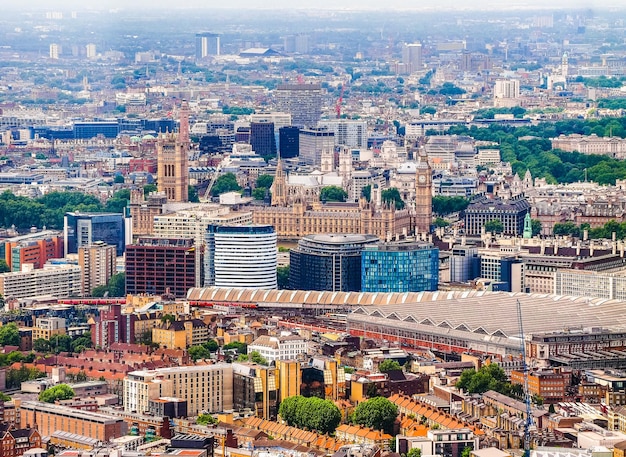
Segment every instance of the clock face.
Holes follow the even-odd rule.
[[[426,176],[422,175],[420,175],[418,179],[420,183],[425,183],[426,181]]]

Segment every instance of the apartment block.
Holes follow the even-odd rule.
[[[63,298],[73,296],[80,296],[82,291],[81,284],[81,268],[76,265],[51,265],[47,264],[43,269],[35,269],[30,265],[24,265],[22,271],[18,272],[6,273],[0,274],[0,292],[4,297],[17,299],[47,295],[51,295],[59,298]]]
[[[105,243],[101,241],[97,241],[90,245],[78,247],[79,264],[82,270],[82,277],[81,284],[83,296],[90,296],[93,289],[102,285],[106,285],[111,277],[116,271],[116,247]]]
[[[64,318],[54,317],[39,317],[41,318],[36,318],[35,325],[32,329],[32,340],[43,339],[48,340],[53,336],[66,334],[66,321]]]

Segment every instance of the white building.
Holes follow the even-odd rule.
[[[303,338],[297,335],[277,336],[269,336],[265,335],[258,338],[247,347],[248,354],[255,351],[259,353],[269,362],[280,360],[292,360],[297,359],[299,355],[306,354],[307,350],[307,341]]]
[[[495,84],[494,91],[494,99],[514,99],[519,98],[520,94],[520,89],[519,80],[513,79],[498,79]]]
[[[367,121],[349,120],[338,119],[336,120],[323,120],[318,123],[318,126],[326,129],[334,133],[335,145],[341,145],[353,148],[367,148]]]
[[[49,55],[50,59],[59,59],[60,50],[60,46],[56,43],[52,43],[49,47]]]
[[[275,229],[268,225],[226,226],[210,225],[206,239],[207,248],[205,258],[205,286],[212,285],[217,287],[232,288],[277,289],[277,235]]]
[[[92,59],[96,57],[97,53],[96,52],[96,44],[90,43],[86,45],[86,56],[88,59]]]
[[[23,271],[0,274],[0,294],[6,298],[16,298],[16,299],[50,295],[60,298],[81,295],[81,268],[77,265],[54,265],[46,264],[43,269],[34,269],[32,264],[23,264]]]
[[[188,416],[194,416],[203,412],[214,413],[233,409],[233,379],[232,368],[230,364],[218,363],[220,364],[174,367],[130,372],[124,380],[123,398],[125,411],[134,411],[141,413],[148,410],[148,405],[150,400],[162,397],[175,397],[187,400]]]

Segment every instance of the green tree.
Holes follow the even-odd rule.
[[[381,196],[382,201],[390,205],[394,204],[396,209],[399,210],[404,208],[405,204],[401,197],[399,192],[397,188],[393,187],[382,191]]]
[[[421,457],[421,449],[419,448],[412,448],[407,452],[406,457]]]
[[[470,393],[481,393],[491,390],[510,396],[512,392],[511,384],[508,382],[506,374],[498,364],[491,364],[482,366],[478,371],[473,369],[463,371],[456,384],[456,387]]]
[[[126,288],[125,284],[126,278],[125,273],[117,273],[111,276],[108,285],[109,296],[114,297],[124,297],[126,294]]]
[[[341,413],[339,409],[333,402],[315,397],[294,396],[286,398],[280,405],[279,410],[279,415],[288,425],[317,432],[323,434],[332,434],[341,421]]]
[[[250,361],[258,364],[261,365],[267,366],[268,365],[268,361],[257,351],[252,351],[252,352],[248,354],[249,358]]]
[[[434,225],[437,227],[446,227],[450,225],[450,223],[440,217],[437,217],[434,222]]]
[[[197,190],[194,186],[190,185],[188,185],[188,201],[192,203],[198,203],[200,202]]]
[[[532,219],[531,222],[532,231],[532,235],[533,237],[538,235],[541,234],[542,229],[542,225],[540,221],[536,219]]]
[[[155,184],[148,184],[143,187],[144,196],[148,197],[147,196],[151,193],[159,191],[158,190],[158,186]]]
[[[125,180],[124,176],[120,174],[116,174],[114,179],[114,183],[118,184],[122,184],[126,181]]]
[[[389,434],[394,434],[394,423],[398,414],[398,410],[397,406],[386,398],[382,397],[375,397],[361,403],[356,407],[352,416],[352,422],[356,424],[378,430],[383,430]]]
[[[3,392],[0,392],[0,402],[7,402],[12,400],[12,398],[10,396]]]
[[[218,350],[219,346],[217,342],[214,340],[212,339],[201,345],[210,352],[215,352]]]
[[[555,414],[556,412],[554,404],[551,403],[548,408],[549,415],[550,414]]]
[[[227,192],[236,191],[241,190],[241,186],[238,183],[236,177],[234,173],[225,173],[217,178],[211,190],[211,195],[215,197]]]
[[[19,329],[15,323],[9,323],[1,326],[0,329],[0,346],[19,346],[20,342]]]
[[[366,185],[368,186],[364,186],[361,191],[361,196],[365,197],[365,198],[369,203],[371,200],[371,185]]]
[[[380,363],[378,367],[379,371],[383,373],[391,371],[402,370],[402,366],[396,361],[391,359],[387,359]]]
[[[288,289],[289,287],[289,279],[290,267],[288,266],[283,266],[281,267],[277,267],[277,275],[278,289]]]
[[[264,188],[268,189],[272,186],[274,179],[273,175],[263,174],[259,175],[256,181],[256,187],[259,188]]]
[[[65,400],[73,398],[75,394],[74,390],[70,386],[66,384],[61,384],[51,387],[41,392],[38,399],[43,402],[50,403],[54,403],[58,400]]]
[[[264,200],[267,192],[267,188],[262,187],[258,187],[252,190],[252,197],[256,200],[260,200],[258,201]]]
[[[92,290],[91,295],[93,297],[104,297],[105,295],[108,291],[109,290],[107,285],[101,285],[96,287]]]
[[[434,196],[432,200],[433,208],[433,212],[441,216],[444,216],[448,214],[462,211],[466,209],[470,202],[468,198],[460,197]]]
[[[199,346],[193,346],[188,348],[188,354],[190,357],[194,362],[200,359],[206,359],[210,358],[211,353],[208,349],[201,345],[197,345]]]
[[[348,194],[343,188],[336,186],[326,186],[321,189],[320,194],[320,200],[327,202],[345,202],[347,198]]]
[[[29,368],[25,366],[21,366],[20,368],[14,369],[8,368],[6,376],[6,384],[8,389],[15,388],[20,388],[22,382],[42,378],[46,374],[34,368]]]
[[[6,261],[4,259],[0,259],[0,273],[3,273],[10,272],[10,268]]]
[[[246,354],[247,350],[247,344],[238,341],[234,341],[224,345],[223,348],[225,350],[235,349],[239,354]]]
[[[499,220],[496,219],[488,221],[484,224],[485,230],[486,232],[497,233],[502,233],[504,229],[503,223]]]
[[[469,446],[465,446],[461,454],[461,457],[470,457],[472,450],[473,450],[472,447]]]
[[[130,189],[121,189],[114,194],[110,199],[108,199],[105,205],[105,211],[110,212],[118,213],[122,213],[128,204],[130,197]]]
[[[200,414],[196,419],[196,423],[199,425],[213,425],[218,423],[218,422],[212,415],[204,413],[205,414]]]
[[[50,351],[51,350],[50,343],[49,341],[43,338],[37,338],[33,343],[33,349],[37,352],[41,352],[46,353]]]

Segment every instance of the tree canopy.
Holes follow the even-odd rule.
[[[504,225],[503,225],[502,221],[501,221],[497,219],[495,219],[485,222],[484,227],[486,232],[497,233],[502,233],[504,229]]]
[[[54,403],[58,400],[65,400],[73,398],[75,394],[74,390],[70,386],[66,384],[60,384],[53,387],[48,388],[39,394],[39,401],[50,403]]]
[[[461,211],[466,209],[470,202],[470,200],[466,198],[457,196],[451,197],[438,195],[432,198],[433,210],[434,213],[439,215],[444,216],[448,214]]]
[[[382,201],[390,205],[391,206],[393,204],[397,210],[403,209],[405,205],[404,201],[403,201],[397,188],[393,187],[383,190],[381,193],[381,197]]]
[[[238,183],[235,174],[230,172],[222,175],[218,177],[213,186],[211,190],[211,195],[216,197],[224,193],[233,191],[237,191],[241,190],[241,186]]]
[[[352,416],[351,421],[356,424],[378,430],[383,430],[389,434],[393,434],[394,430],[394,423],[398,414],[398,410],[397,406],[386,398],[382,397],[375,397],[361,403],[356,407]]]
[[[391,359],[387,359],[385,360],[379,364],[378,368],[380,372],[387,372],[391,371],[400,370],[402,369],[402,366],[396,361]]]
[[[348,194],[343,188],[336,186],[326,186],[321,189],[320,194],[320,200],[327,202],[345,202],[347,198]]]
[[[217,424],[218,422],[212,415],[208,414],[201,414],[196,418],[196,423],[200,425],[210,425]]]
[[[287,398],[281,402],[279,409],[279,415],[288,425],[317,432],[322,434],[333,433],[341,421],[341,413],[339,409],[333,402],[315,397],[292,396]]]
[[[15,323],[8,323],[0,326],[0,346],[7,346],[5,345],[14,346],[19,346],[20,342],[19,329]]]
[[[503,369],[497,364],[492,363],[488,365],[484,365],[477,371],[473,369],[463,371],[455,386],[469,393],[482,393],[491,390],[507,395],[518,395],[517,387],[512,386],[507,377]]]

